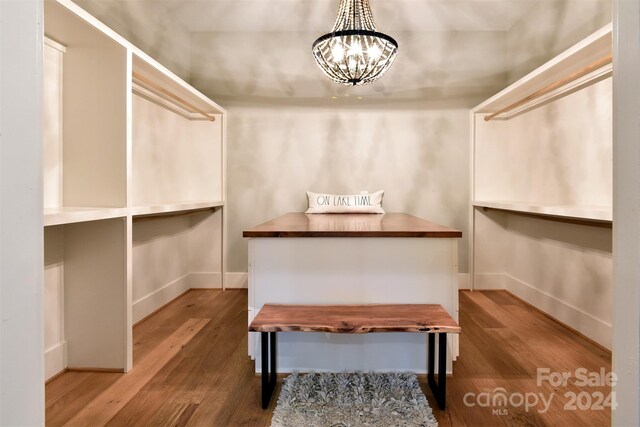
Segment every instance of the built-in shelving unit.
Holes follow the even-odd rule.
[[[478,289],[499,288],[508,290],[605,346],[610,346],[612,314],[612,266],[611,245],[612,203],[612,105],[611,64],[612,28],[609,24],[473,109],[471,113],[470,275],[472,287]]]
[[[46,372],[47,379],[66,368],[126,371],[132,368],[132,325],[192,287],[224,287],[226,256],[225,229],[226,111],[73,3],[67,0],[46,0],[45,5],[44,87],[45,121],[44,176]]]

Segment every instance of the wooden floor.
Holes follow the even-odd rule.
[[[192,290],[134,328],[134,368],[129,374],[68,372],[46,385],[46,425],[180,426],[185,425],[218,426],[234,425],[255,426],[269,425],[274,403],[264,412],[260,406],[260,379],[253,374],[253,365],[247,355],[247,291]],[[448,378],[447,410],[440,412],[422,378],[423,388],[441,426],[610,426],[611,410],[603,405],[603,410],[587,410],[610,394],[610,386],[577,386],[576,369],[582,368],[588,373],[610,372],[611,354],[547,317],[504,291],[471,292],[460,291],[461,355],[454,365],[454,376]],[[547,368],[553,379],[560,379],[560,373],[569,372],[571,377],[558,386],[545,379],[537,383],[537,370]],[[500,406],[501,396],[507,399],[506,405]],[[541,399],[550,403],[546,411]]]

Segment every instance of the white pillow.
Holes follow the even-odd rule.
[[[384,214],[385,212],[381,205],[384,191],[382,190],[369,194],[367,191],[357,195],[340,195],[317,193],[307,191],[308,203],[308,207],[307,214],[330,213],[369,213]]]

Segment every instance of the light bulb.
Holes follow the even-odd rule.
[[[348,52],[348,55],[351,56],[361,55],[362,53],[362,47],[359,41],[354,41],[351,45]]]
[[[338,44],[332,48],[331,53],[334,61],[338,62],[342,60],[344,56],[344,50],[342,46]]]
[[[374,45],[368,49],[368,55],[369,61],[373,61],[377,60],[380,56],[382,52],[378,46]]]

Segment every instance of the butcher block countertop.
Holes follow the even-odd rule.
[[[426,220],[404,213],[368,214],[307,214],[300,212],[286,214],[254,227],[244,230],[243,237],[248,238],[325,237],[406,237],[429,238],[458,238],[463,237],[461,231],[436,224]]]

